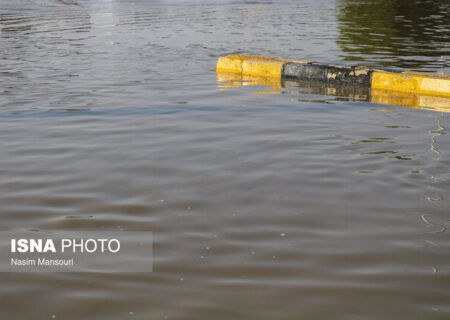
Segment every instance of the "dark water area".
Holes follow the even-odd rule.
[[[339,34],[337,42],[344,53],[339,55],[343,60],[356,61],[361,64],[371,66],[376,65],[382,67],[396,67],[408,69],[427,70],[437,70],[442,69],[442,73],[448,74],[450,47],[450,3],[445,0],[420,0],[416,1],[398,0],[370,0],[366,1],[350,0],[339,0],[338,5],[338,26]]]
[[[217,76],[214,68],[218,57],[232,53],[252,53],[325,62],[401,68],[449,74],[449,5],[447,1],[312,1],[254,1],[34,0],[0,1],[0,233],[30,230],[39,235],[102,230],[153,232],[153,273],[0,273],[0,319],[331,319],[448,319],[450,315],[450,196],[449,113],[370,102],[365,91],[286,83],[279,87],[243,81],[238,85]]]

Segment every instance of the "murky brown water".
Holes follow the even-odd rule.
[[[335,89],[331,94],[319,88],[289,85],[274,89],[269,86],[235,86],[217,79],[214,67],[218,57],[236,51],[330,62],[349,60],[370,65],[449,73],[448,58],[449,7],[447,1],[392,1],[380,5],[380,1],[169,1],[83,0],[62,2],[47,0],[0,1],[0,230],[48,232],[111,230],[152,231],[154,238],[154,273],[125,274],[57,273],[0,273],[0,319],[404,319],[448,319],[450,315],[450,221],[449,117],[447,113],[372,103],[363,96],[367,93]]]

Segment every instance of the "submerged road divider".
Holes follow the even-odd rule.
[[[301,60],[284,59],[255,55],[229,55],[218,59],[217,66],[217,72],[230,72],[240,74],[243,76],[252,76],[278,79],[283,80],[290,79],[294,80],[323,82],[335,85],[343,85],[360,86],[377,89],[396,91],[407,93],[422,94],[430,96],[450,96],[450,76],[430,73],[407,71],[373,69],[356,66],[350,66],[330,65]]]

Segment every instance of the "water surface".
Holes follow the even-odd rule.
[[[431,319],[448,319],[450,315],[449,202],[450,173],[448,128],[450,124],[446,113],[369,102],[366,92],[291,85],[276,87],[242,81],[242,87],[216,77],[215,66],[218,56],[243,52],[336,63],[403,68],[448,74],[448,1],[390,1],[316,1],[220,1],[32,0],[0,1],[0,230],[34,230],[37,234],[103,230],[154,232],[154,272],[137,274],[92,274],[88,273],[0,274],[0,319]]]

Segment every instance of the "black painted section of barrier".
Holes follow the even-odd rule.
[[[303,64],[301,63],[287,63],[283,65],[282,78],[291,79],[296,79],[306,81],[318,81],[328,83],[343,85],[348,85],[370,87],[371,85],[371,75],[372,71],[368,69],[356,67],[355,66],[351,67],[327,65],[312,63]]]

